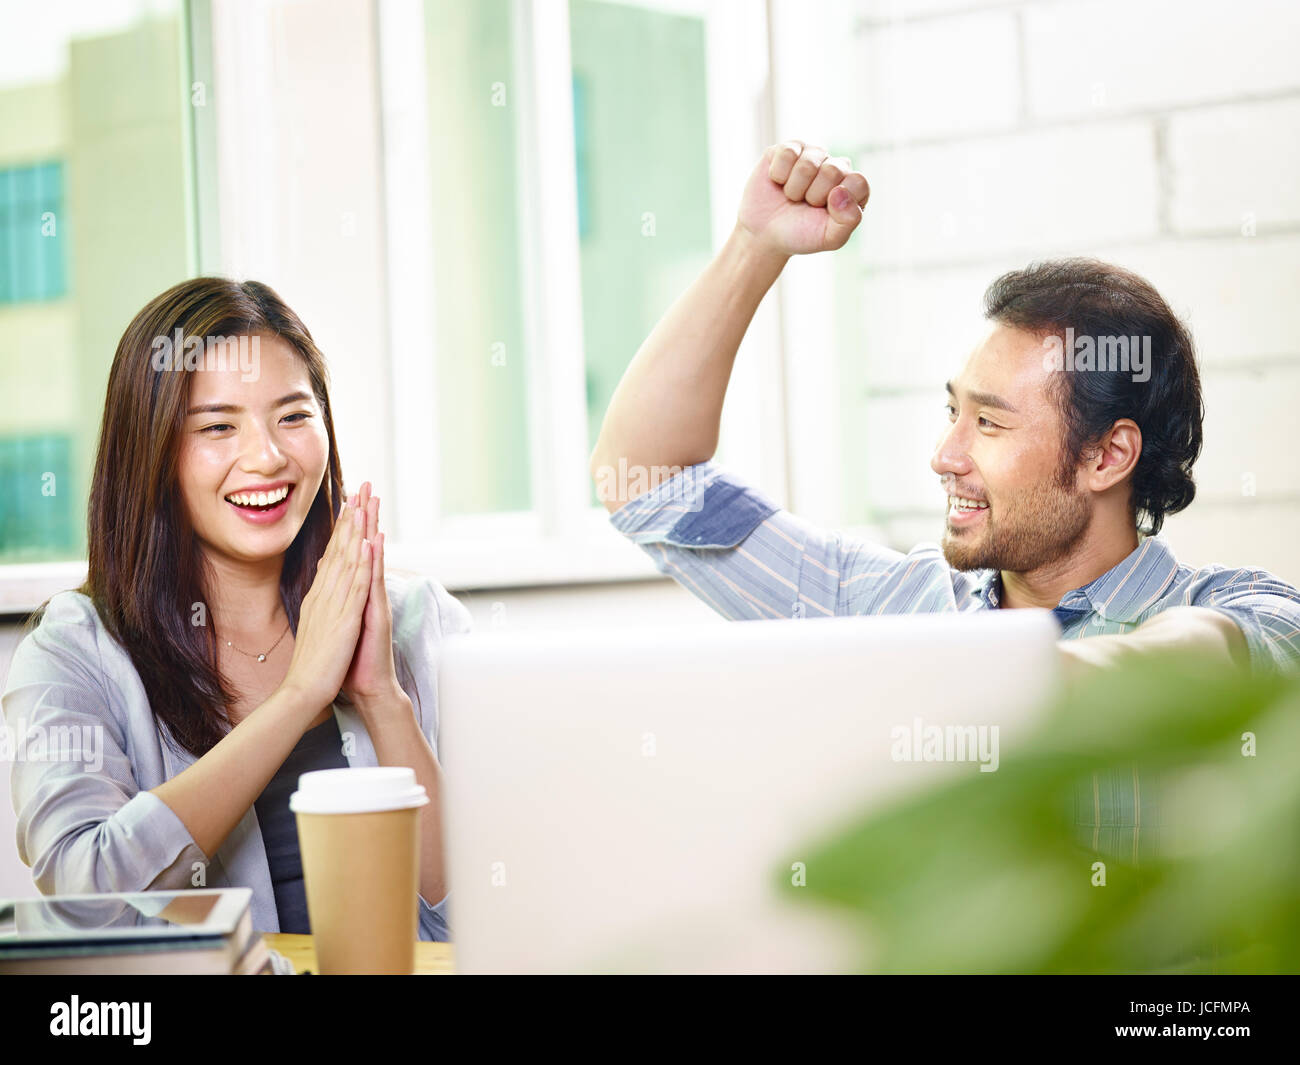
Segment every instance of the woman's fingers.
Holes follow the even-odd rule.
[[[364,482],[357,498],[358,509],[365,513],[363,537],[371,544],[372,570],[379,568],[373,565],[373,561],[376,557],[376,541],[378,534],[378,521],[379,497],[372,495],[372,483]],[[373,571],[371,587],[374,587]]]
[[[322,596],[334,604],[334,616],[338,615],[341,605],[337,600],[345,600],[352,583],[358,559],[360,534],[364,515],[356,506],[354,495],[341,515],[336,529],[337,541],[333,546],[334,556],[326,568],[327,572],[322,575]]]
[[[296,687],[324,700],[332,698],[346,678],[346,671],[359,646],[369,594],[383,595],[383,569],[374,563],[376,550],[382,550],[382,539],[367,535],[377,526],[378,500],[372,497],[369,483],[346,501],[336,521],[327,547],[318,564],[316,576],[303,603],[290,671]],[[385,598],[376,600],[377,606],[387,606]]]
[[[383,604],[386,588],[384,580],[383,545],[384,536],[378,530],[379,496],[374,496],[369,500],[367,536],[372,545],[372,593],[380,597],[378,601]]]
[[[372,547],[372,574],[370,595],[374,598],[377,605],[382,609],[387,608],[387,602],[384,563],[384,534],[380,533],[371,541]]]
[[[355,506],[354,496],[346,498],[338,516],[335,520],[322,562],[327,557],[333,559],[337,558],[339,546],[346,532],[346,522]]]
[[[367,591],[373,583],[371,562],[378,528],[379,497],[372,496],[372,483],[365,482],[357,493],[347,497],[335,525],[326,550],[317,564],[317,572],[311,590],[331,604],[329,615],[336,618],[348,611],[358,582]]]
[[[373,558],[370,540],[362,538],[360,542],[352,581],[345,604],[345,613],[349,615],[356,614],[359,618],[364,606],[372,582]]]
[[[343,507],[335,520],[325,550],[316,564],[316,575],[311,589],[319,591],[324,589],[332,583],[332,571],[338,557],[338,548],[350,511],[349,503],[345,500]]]
[[[341,561],[339,579],[336,588],[341,598],[346,598],[356,577],[362,558],[362,544],[364,539],[365,513],[358,505],[354,505],[345,537],[340,545]]]
[[[324,552],[318,562],[318,567],[324,564],[327,558],[331,556],[334,546],[338,539],[339,533],[340,523],[349,510],[349,502],[345,499],[339,514],[335,519],[331,529],[331,533]]]

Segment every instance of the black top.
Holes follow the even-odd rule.
[[[320,725],[307,730],[254,804],[267,856],[281,932],[309,934],[310,930],[295,814],[289,808],[289,797],[297,790],[299,775],[310,771],[348,767],[349,763],[342,750],[342,741],[335,715],[331,714],[330,718]]]

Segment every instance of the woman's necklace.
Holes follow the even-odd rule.
[[[270,648],[265,652],[258,654],[251,653],[243,650],[237,647],[229,640],[224,641],[227,646],[246,656],[255,658],[259,662],[265,662],[267,657],[283,639],[289,630],[289,623],[287,620],[285,629]]]

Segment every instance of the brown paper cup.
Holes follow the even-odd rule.
[[[348,812],[346,806],[387,805],[413,801],[409,789],[405,799],[357,789],[358,777],[337,778],[324,802],[319,785],[304,799],[304,774],[294,800],[308,910],[320,974],[411,974],[414,970],[420,854],[419,805]],[[368,769],[321,771],[338,774],[368,773]],[[420,802],[428,802],[408,769]]]

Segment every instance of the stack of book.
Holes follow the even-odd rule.
[[[48,896],[0,901],[0,974],[84,975],[263,974],[292,971],[284,960],[267,948],[260,933],[253,928],[250,908],[252,892],[245,888],[113,894]]]

